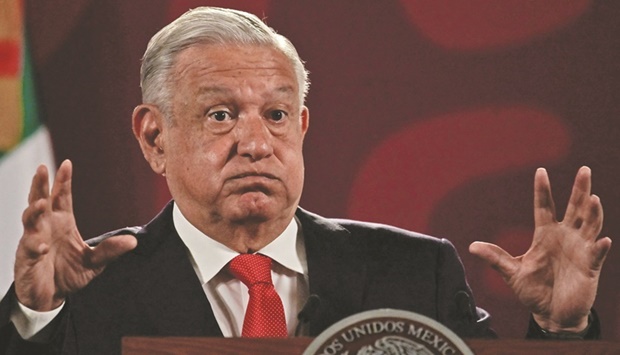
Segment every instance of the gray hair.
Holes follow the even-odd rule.
[[[299,87],[300,101],[302,105],[309,90],[308,73],[293,44],[285,37],[279,34],[275,30],[268,26],[255,15],[236,10],[212,7],[200,7],[187,12],[154,35],[149,42],[142,61],[141,72],[141,78],[142,98],[144,103],[150,103],[158,105],[166,117],[171,118],[170,97],[171,90],[169,77],[171,70],[175,64],[177,55],[185,49],[194,45],[203,44],[222,44],[255,45],[270,46],[282,52],[290,61],[296,74]]]

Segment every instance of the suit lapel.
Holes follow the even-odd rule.
[[[143,310],[151,322],[151,326],[157,333],[175,336],[223,336],[213,314],[211,306],[206,297],[199,280],[191,264],[185,247],[173,226],[172,219],[172,204],[169,204],[164,210],[137,235],[139,243],[135,251],[138,256],[145,259],[145,270],[143,286],[140,297]]]
[[[139,243],[135,251],[136,256],[144,259],[143,281],[137,291],[138,307],[142,307],[142,313],[146,315],[155,334],[161,334],[181,336],[223,336],[208,301],[188,257],[186,249],[173,226],[172,219],[172,204],[169,205],[136,235]],[[310,323],[310,335],[315,336],[334,323],[346,317],[362,311],[366,273],[364,246],[343,227],[329,220],[305,211],[300,208],[297,213],[304,235],[308,266],[310,293],[318,295],[321,302]]]
[[[321,299],[319,308],[311,318],[310,325],[310,335],[315,336],[334,323],[348,316],[362,311],[362,304],[364,296],[364,287],[366,276],[366,267],[362,256],[365,255],[363,246],[343,227],[317,215],[298,209],[297,215],[303,229],[308,265],[310,294],[316,294]]]

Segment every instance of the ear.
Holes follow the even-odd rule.
[[[133,112],[132,119],[132,127],[134,135],[138,141],[144,156],[154,172],[161,175],[165,175],[166,162],[165,155],[165,151],[164,128],[165,124],[163,115],[155,105],[142,104],[136,107]]]
[[[301,123],[302,137],[304,137],[308,130],[309,126],[309,111],[308,107],[304,106],[303,106],[300,113]]]

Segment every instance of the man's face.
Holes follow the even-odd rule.
[[[272,48],[257,46],[200,45],[188,48],[179,54],[173,71],[172,100],[172,121],[163,125],[161,140],[165,157],[165,172],[171,193],[184,215],[200,229],[215,222],[241,224],[250,222],[257,223],[274,220],[290,220],[300,199],[303,183],[304,171],[302,144],[308,125],[308,110],[300,104],[299,86],[292,65],[282,53]]]

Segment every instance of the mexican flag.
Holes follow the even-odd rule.
[[[38,165],[45,164],[51,171],[55,166],[49,134],[45,126],[41,124],[38,115],[32,71],[25,34],[23,0],[1,0],[0,5],[0,297],[5,294],[13,280],[13,267],[17,245],[22,234],[21,215],[27,204],[27,199],[31,180]]]

